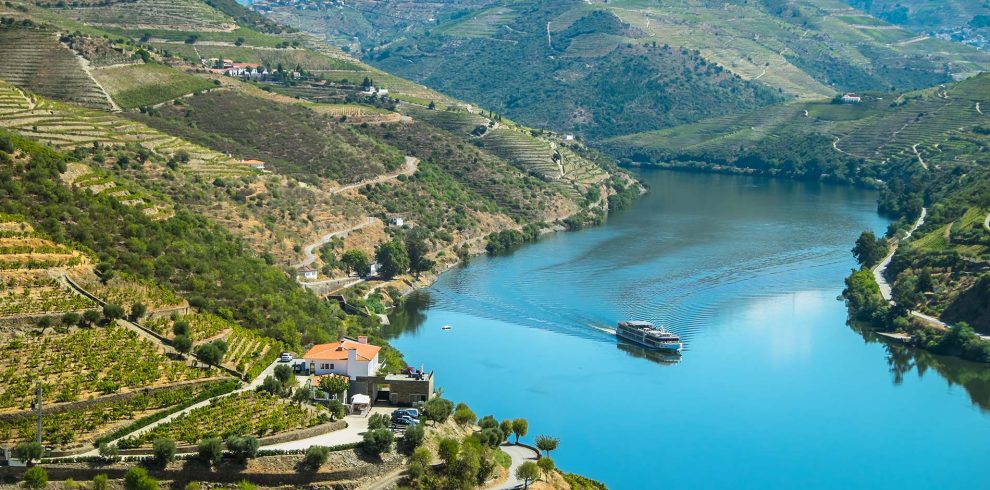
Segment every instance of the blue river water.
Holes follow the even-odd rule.
[[[431,289],[415,294],[392,318],[393,343],[413,365],[435,371],[445,397],[469,403],[479,415],[529,419],[529,442],[539,433],[560,437],[560,448],[552,454],[559,467],[603,481],[612,488],[990,488],[990,368],[880,343],[849,325],[840,295],[844,278],[855,265],[849,249],[862,230],[884,231],[888,222],[876,213],[874,192],[837,186],[737,176],[644,171],[639,175],[652,191],[629,209],[612,215],[605,225],[577,232],[555,234],[503,257],[482,257],[443,275]],[[650,320],[680,334],[687,347],[680,358],[663,357],[617,342],[610,329],[624,319]]]

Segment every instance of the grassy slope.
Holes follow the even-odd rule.
[[[153,105],[195,92],[209,89],[214,85],[207,80],[186,74],[172,68],[154,63],[118,66],[95,69],[93,75],[103,88],[109,92],[119,106],[126,109]]]

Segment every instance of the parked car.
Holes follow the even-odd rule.
[[[294,358],[293,354],[288,352],[283,352],[279,357],[279,362],[291,362]]]
[[[401,425],[405,426],[412,425],[416,425],[420,422],[418,420],[413,418],[406,415],[402,415],[397,417],[393,416],[392,422],[397,425]]]
[[[398,409],[393,412],[393,418],[399,416],[408,416],[415,419],[419,419],[420,415],[419,409],[411,408],[404,408],[402,409]]]

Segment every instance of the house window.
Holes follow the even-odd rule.
[[[321,363],[320,368],[321,369],[330,369],[332,368],[330,364],[326,363]]]
[[[334,364],[332,363],[330,364],[329,365],[328,369],[334,369]]]

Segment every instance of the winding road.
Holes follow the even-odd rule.
[[[923,224],[927,213],[927,208],[923,208],[918,219],[912,227],[901,240],[896,242],[889,253],[884,258],[873,270],[873,276],[879,287],[882,297],[891,304],[895,304],[892,298],[892,288],[884,276],[884,274],[892,259],[898,247],[899,243],[910,238],[915,231]]]
[[[524,482],[516,477],[516,471],[526,461],[535,461],[539,458],[539,453],[528,447],[520,445],[503,444],[500,448],[511,457],[511,465],[508,470],[508,478],[499,488],[503,490],[515,489],[524,487]]]
[[[402,175],[409,176],[416,172],[420,161],[417,157],[405,156],[405,163],[402,169],[396,172],[379,176],[374,178],[361,181],[356,183],[345,185],[329,191],[329,193],[335,195],[350,190],[359,188],[365,186],[384,182],[396,179]]]
[[[304,250],[305,260],[296,265],[297,268],[311,265],[316,260],[315,250],[324,245],[336,237],[341,236],[345,236],[349,233],[366,227],[380,221],[378,218],[370,217],[366,217],[365,221],[361,223],[345,229],[335,231],[322,236],[317,242],[307,245]]]

